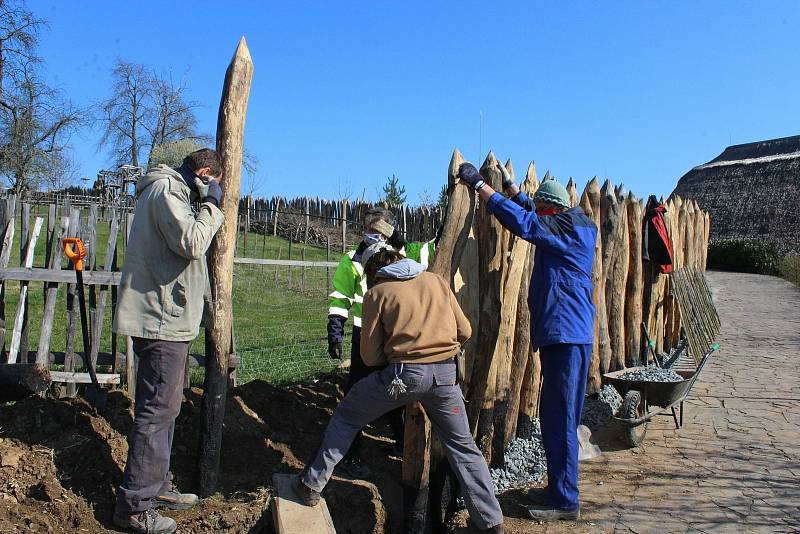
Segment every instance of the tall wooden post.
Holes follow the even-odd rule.
[[[487,460],[491,462],[492,448],[494,400],[496,387],[497,367],[498,360],[495,356],[498,349],[497,344],[501,321],[503,276],[507,249],[503,228],[497,219],[486,211],[486,203],[481,202],[478,207],[476,217],[478,231],[480,311],[479,321],[480,328],[476,335],[475,360],[469,394],[469,418],[471,425],[477,425],[476,434],[476,442]],[[489,185],[497,190],[501,189],[502,174],[494,154],[490,152],[481,168],[481,174]]]
[[[593,264],[592,282],[593,286],[592,299],[596,310],[595,314],[593,348],[586,391],[591,393],[599,391],[601,384],[600,368],[601,354],[601,331],[608,337],[607,322],[605,318],[604,275],[602,260],[602,241],[599,229],[600,221],[599,197],[600,193],[597,179],[593,178],[585,188],[580,201],[580,205],[588,217],[592,219],[598,228]]]
[[[426,522],[426,509],[428,502],[428,480],[431,471],[441,458],[432,458],[431,451],[430,425],[419,403],[407,405],[402,476],[406,514],[404,531],[409,533],[424,532]],[[450,194],[447,212],[437,252],[428,270],[445,278],[452,288],[454,284],[454,278],[468,240],[475,206],[475,195],[471,188],[457,183],[456,178],[458,168],[464,160],[460,152],[455,150],[451,159],[448,175]],[[442,498],[439,494],[433,498]]]
[[[224,172],[223,195],[220,207],[225,215],[224,221],[212,243],[208,253],[209,272],[212,292],[211,325],[206,332],[206,367],[199,466],[200,493],[204,496],[210,495],[216,487],[218,476],[228,379],[228,361],[232,346],[232,280],[243,151],[243,141],[245,121],[253,70],[253,65],[244,36],[240,41],[226,73],[218,116],[216,148],[222,159]]]
[[[642,254],[642,208],[640,202],[630,193],[626,203],[626,212],[628,228],[629,244],[629,265],[626,288],[625,319],[626,347],[626,365],[630,367],[638,365],[641,352],[642,291],[643,287]]]

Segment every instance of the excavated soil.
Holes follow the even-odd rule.
[[[115,489],[121,480],[127,452],[126,436],[132,423],[132,402],[126,394],[118,390],[110,394],[104,418],[82,400],[57,400],[34,397],[10,405],[0,405],[0,533],[40,532],[55,533],[94,532],[117,532],[112,523]],[[313,383],[281,389],[257,380],[231,391],[227,406],[218,492],[194,509],[181,512],[165,511],[179,523],[179,533],[248,533],[273,532],[270,504],[273,473],[297,472],[315,451],[335,404],[342,395],[343,377],[333,376]],[[364,452],[367,464],[373,471],[372,483],[334,477],[324,492],[338,533],[400,532],[390,526],[401,524],[400,462],[386,457],[393,444],[386,426],[379,423],[367,429]],[[172,462],[175,481],[185,491],[196,490],[196,465],[200,431],[200,390],[189,390],[176,424]]]

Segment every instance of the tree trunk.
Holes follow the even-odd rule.
[[[217,124],[217,151],[222,158],[224,173],[224,192],[220,207],[225,215],[224,221],[212,243],[208,253],[213,303],[211,307],[211,326],[206,332],[206,373],[203,400],[202,426],[199,465],[200,492],[204,497],[212,494],[217,484],[228,379],[228,361],[232,346],[232,292],[233,258],[235,253],[238,209],[242,166],[244,129],[250,89],[253,73],[253,64],[244,38],[242,38],[226,72]]]

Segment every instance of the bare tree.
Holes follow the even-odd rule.
[[[151,150],[163,144],[183,140],[194,140],[200,143],[210,143],[210,136],[197,135],[197,118],[194,111],[200,104],[186,99],[186,87],[184,81],[177,85],[170,75],[160,77],[153,75],[150,81],[151,87],[150,91],[152,108],[152,120],[144,123],[144,127],[148,134],[148,143]]]
[[[19,65],[25,65],[38,61],[35,51],[38,44],[39,31],[47,25],[45,21],[36,17],[27,8],[24,1],[0,0],[0,96],[4,90],[5,72],[18,70]]]
[[[140,165],[140,153],[143,146],[148,144],[148,133],[145,127],[147,123],[153,121],[154,111],[152,103],[152,77],[143,65],[133,63],[118,59],[112,73],[114,81],[112,87],[112,96],[101,104],[102,114],[101,120],[105,127],[99,145],[110,148],[112,157],[116,164],[125,164]]]
[[[85,110],[78,109],[57,89],[46,84],[37,73],[43,65],[36,55],[39,31],[46,25],[44,21],[35,17],[26,7],[24,1],[0,1],[0,172],[10,183],[13,190],[20,191],[45,185],[55,172],[63,176],[62,169],[74,166],[70,159],[68,142],[71,134],[81,123],[86,114]]]
[[[53,172],[68,166],[69,154],[68,142],[72,133],[81,123],[86,111],[77,109],[57,90],[50,87],[38,79],[37,75],[29,70],[33,65],[24,68],[19,72],[7,73],[6,79],[8,83],[0,102],[0,124],[2,128],[0,147],[0,172],[9,179],[15,191],[21,191],[39,186],[46,182]]]

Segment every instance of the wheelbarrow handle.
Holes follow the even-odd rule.
[[[68,237],[63,239],[64,252],[67,258],[72,261],[76,271],[83,271],[83,261],[86,256],[86,249],[81,239],[74,237]]]

